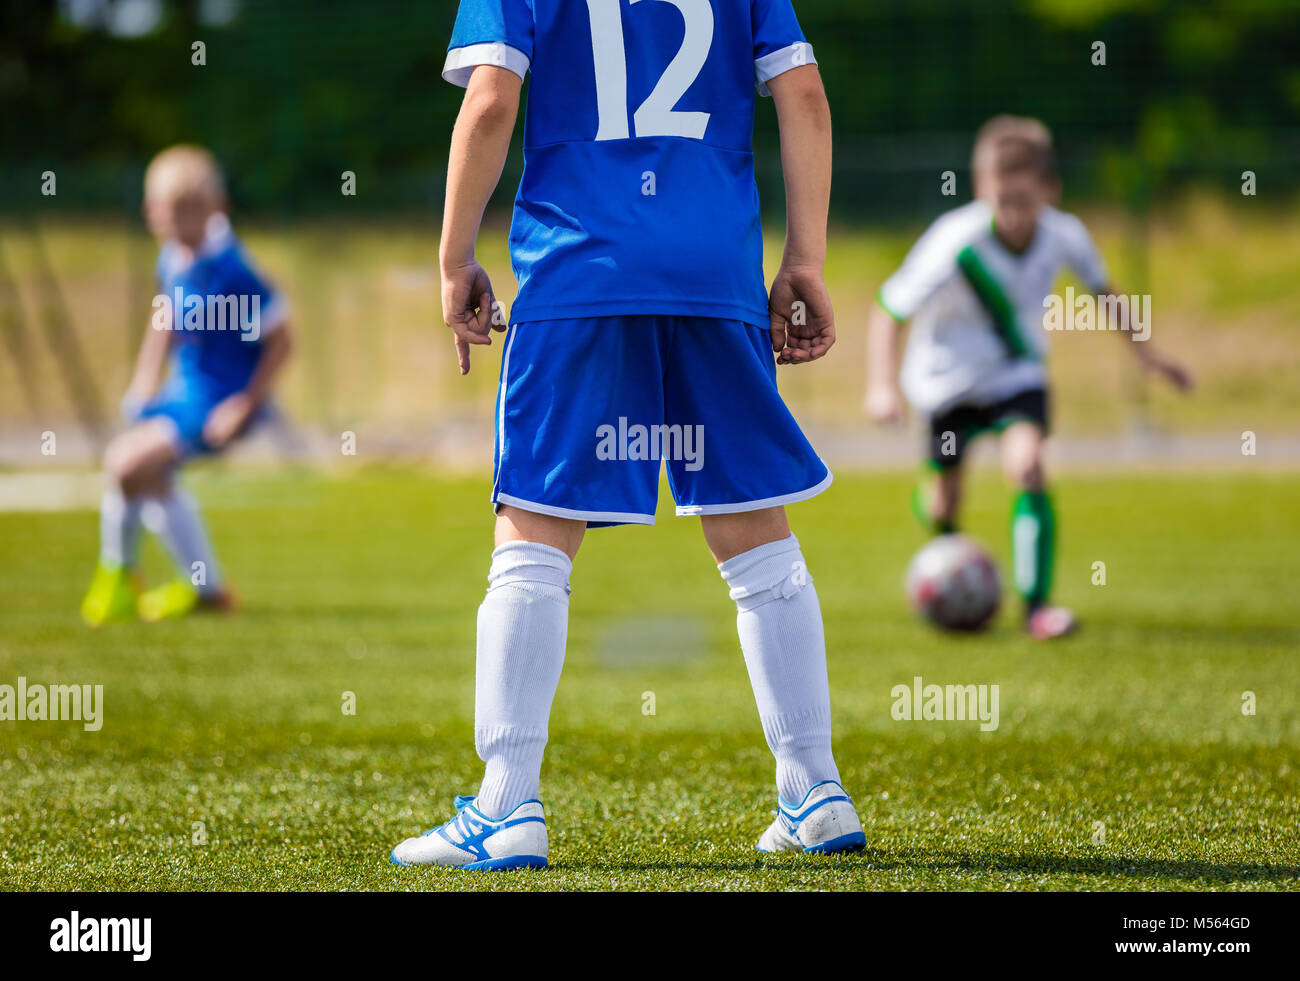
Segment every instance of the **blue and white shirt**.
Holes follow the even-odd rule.
[[[461,0],[443,74],[450,83],[465,86],[477,65],[498,65],[530,79],[524,134],[525,169],[515,202],[510,244],[519,290],[511,312],[512,322],[640,314],[669,314],[735,319],[764,325],[768,320],[758,194],[754,178],[752,140],[756,92],[767,94],[765,82],[785,71],[816,61],[787,0]]]
[[[255,270],[224,214],[216,213],[209,219],[202,244],[191,257],[176,242],[164,242],[157,261],[157,278],[161,292],[154,314],[163,303],[170,314],[172,376],[187,389],[197,389],[211,398],[221,398],[245,388],[260,358],[262,339],[286,321],[287,305],[264,277]]]

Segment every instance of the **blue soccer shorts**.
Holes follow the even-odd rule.
[[[173,376],[156,396],[134,413],[129,421],[136,422],[161,418],[170,423],[173,443],[180,458],[184,460],[217,452],[203,439],[203,427],[210,413],[225,397],[210,390],[200,383]],[[268,402],[262,404],[254,413],[252,418],[240,435],[245,435],[270,417],[271,410]]]
[[[588,522],[591,527],[654,523],[661,465],[665,464],[678,515],[736,514],[813,498],[831,484],[831,473],[812,448],[777,391],[775,362],[767,329],[737,321],[675,316],[621,316],[522,323],[511,326],[506,336],[497,397],[493,503]]]

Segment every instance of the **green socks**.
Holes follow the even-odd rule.
[[[1011,528],[1014,577],[1015,585],[1030,610],[1045,604],[1050,591],[1054,557],[1055,533],[1055,518],[1050,496],[1045,492],[1020,490],[1013,499]]]
[[[1055,515],[1050,495],[1043,491],[1019,490],[1013,498],[1011,528],[1014,584],[1030,611],[1046,604],[1051,589],[1055,547]],[[955,522],[937,520],[931,517],[924,483],[917,483],[912,494],[912,509],[917,520],[931,535],[949,534],[956,530]]]

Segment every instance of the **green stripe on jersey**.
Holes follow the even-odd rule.
[[[901,316],[894,311],[885,301],[883,291],[883,285],[878,291],[876,296],[877,304],[896,322],[902,324],[906,323],[909,318]]]
[[[1037,359],[1037,354],[1026,340],[1025,335],[1019,324],[1014,305],[1001,286],[980,259],[972,246],[966,246],[957,256],[957,265],[981,303],[992,317],[997,332],[1010,357]]]

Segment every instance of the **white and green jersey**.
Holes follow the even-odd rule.
[[[1108,285],[1105,267],[1089,234],[1079,218],[1048,207],[1042,210],[1032,242],[1022,254],[1011,253],[994,235],[992,207],[978,200],[940,216],[913,246],[900,269],[883,284],[879,296],[880,303],[896,320],[912,322],[900,379],[904,394],[917,410],[932,415],[960,404],[987,405],[1046,384],[1047,333],[1043,326],[1044,304],[1063,268],[1070,268],[1089,291],[1100,292]]]

